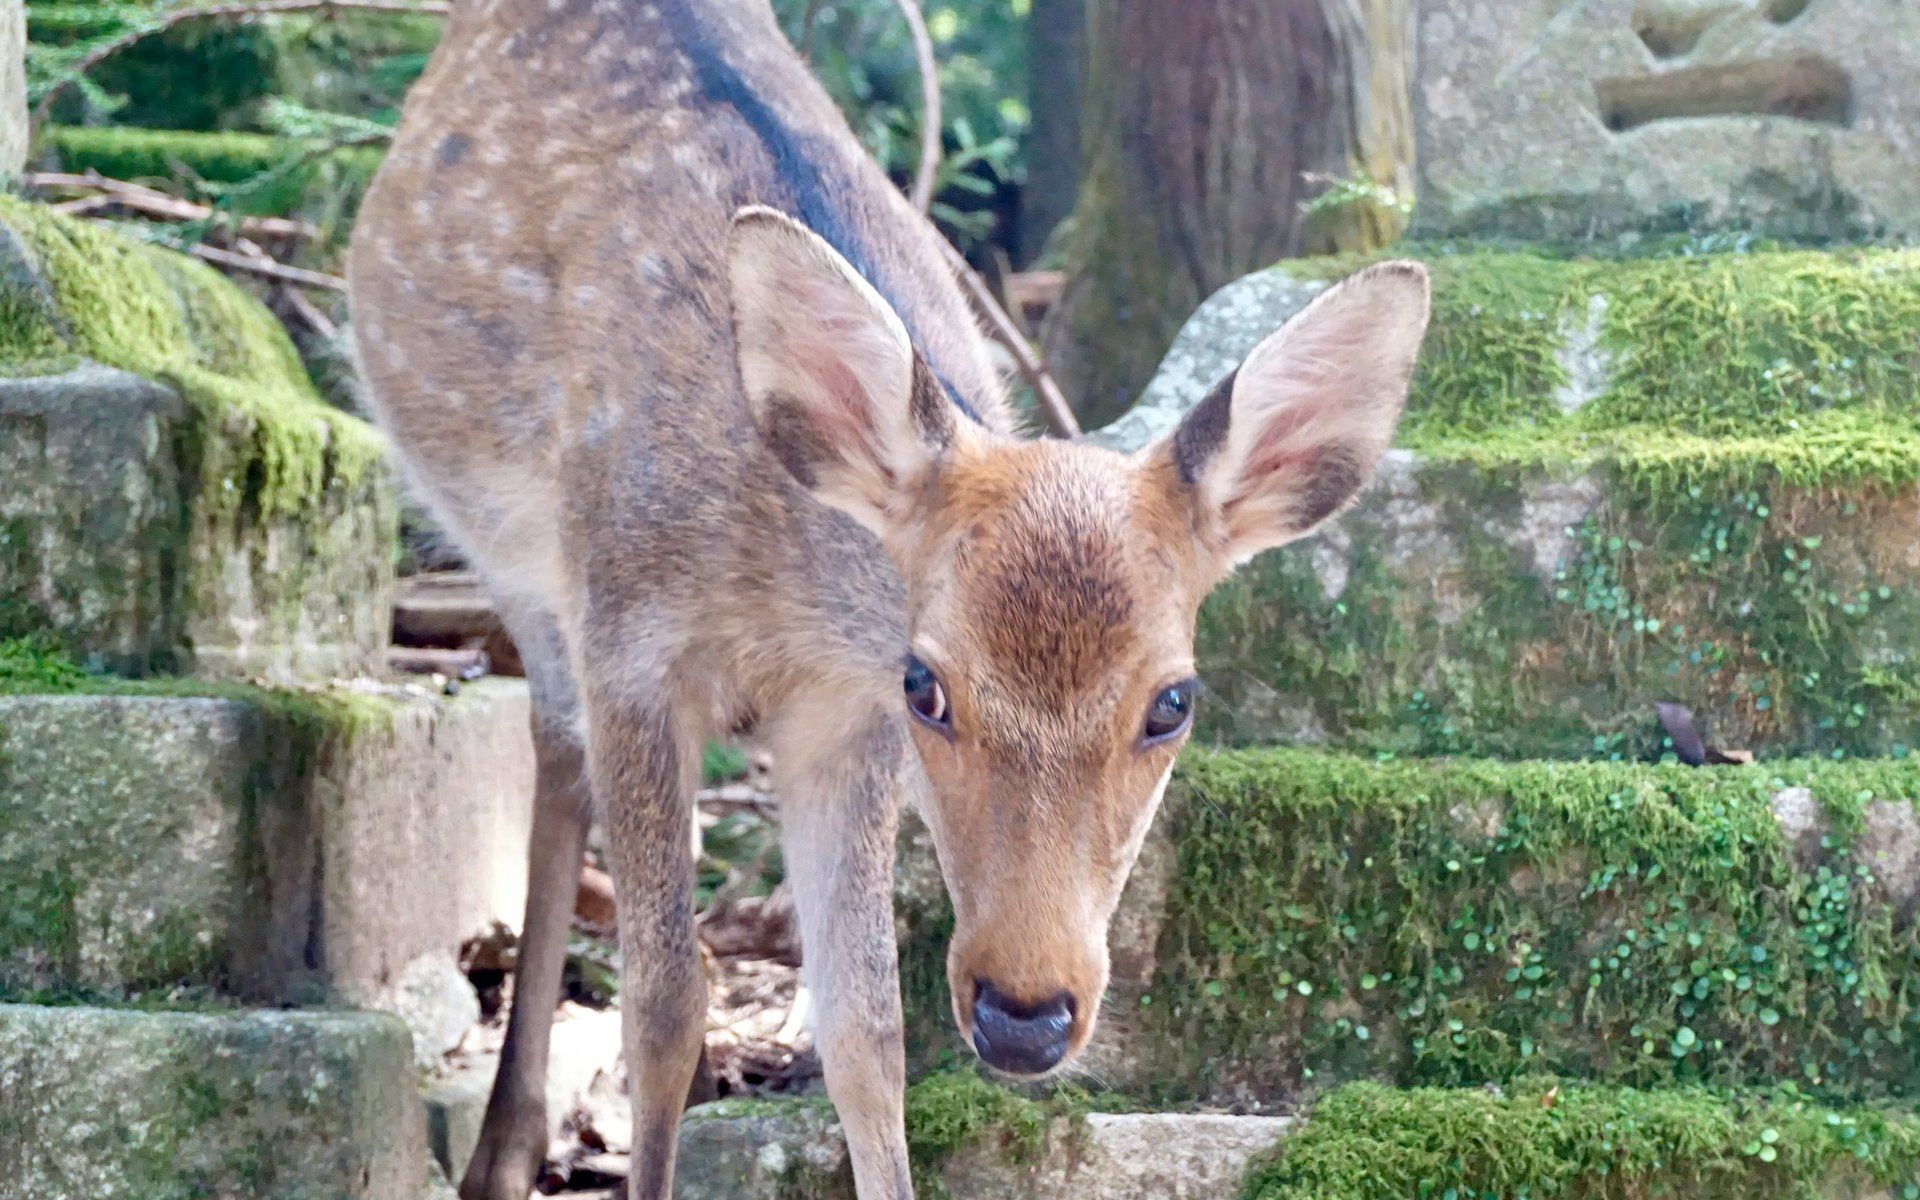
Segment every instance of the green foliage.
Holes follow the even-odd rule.
[[[1470,1085],[1543,1071],[1639,1086],[1695,1082],[1736,1085],[1787,1079],[1833,1097],[1912,1095],[1920,1084],[1920,928],[1888,906],[1871,862],[1856,849],[1870,804],[1920,804],[1920,762],[1786,762],[1743,768],[1459,760],[1378,762],[1334,753],[1279,751],[1188,754],[1179,770],[1172,836],[1180,854],[1154,983],[1143,1003],[1144,1044],[1164,1049],[1163,1075],[1177,1091],[1200,1080],[1268,1095],[1360,1077],[1410,1084]],[[1829,826],[1796,852],[1769,803],[1785,787],[1807,787]]]
[[[1029,0],[1008,2],[926,4],[925,15],[938,63],[943,105],[942,141],[947,154],[938,183],[934,215],[962,245],[988,237],[995,222],[990,203],[1001,187],[1020,182],[1019,149],[1030,119],[1026,104],[1026,22]],[[792,43],[808,51],[810,63],[867,148],[896,182],[906,183],[914,173],[919,155],[920,88],[918,70],[907,28],[893,0],[774,0],[774,8]],[[805,16],[810,7],[815,10],[813,36],[807,38]]]
[[[1690,1088],[1651,1092],[1570,1085],[1534,1078],[1503,1091],[1435,1089],[1393,1090],[1370,1084],[1351,1084],[1323,1098],[1281,1152],[1249,1174],[1242,1200],[1623,1200],[1645,1196],[1684,1196],[1692,1200],[1817,1200],[1842,1194],[1920,1198],[1920,1120],[1908,1111],[1822,1108],[1787,1090],[1773,1094],[1728,1096]]]

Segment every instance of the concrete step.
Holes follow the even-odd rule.
[[[1213,595],[1199,620],[1199,668],[1211,692],[1200,719],[1206,732],[1247,744],[1281,740],[1401,753],[1467,753],[1506,757],[1640,757],[1660,748],[1654,701],[1687,703],[1722,746],[1776,753],[1892,754],[1916,748],[1920,700],[1920,445],[1910,367],[1913,323],[1920,312],[1920,253],[1843,250],[1596,262],[1411,246],[1434,272],[1434,319],[1397,444],[1362,502],[1315,537],[1258,558]],[[1194,314],[1134,412],[1095,436],[1129,450],[1161,435],[1257,342],[1357,261],[1292,262],[1230,284]]]
[[[1872,761],[1792,760],[1707,768],[1610,763],[1392,760],[1291,749],[1184,754],[1110,930],[1113,977],[1086,1070],[1120,1094],[1261,1108],[1338,1081],[1374,1078],[1405,1084],[1470,1084],[1549,1071],[1622,1083],[1747,1085],[1787,1079],[1841,1096],[1920,1097],[1920,757]],[[915,818],[902,838],[896,898],[911,1054],[923,1065],[969,1056],[953,1029],[944,964],[952,919],[929,840]]]
[[[39,1200],[96,1200],[110,1196],[244,1200],[423,1200],[429,1179],[423,1122],[407,1030],[396,1018],[376,1014],[295,1012],[188,1013],[0,1005],[0,1193]]]
[[[298,693],[227,687],[215,695],[0,695],[0,997],[75,996],[114,1000],[183,994],[231,996],[258,1002],[345,1003],[404,1014],[426,1061],[435,1060],[476,1018],[476,999],[454,962],[462,941],[500,922],[516,927],[523,909],[533,770],[526,687],[519,681],[485,680],[450,698],[415,688],[351,688]]]
[[[918,1083],[908,1093],[908,1131],[920,1193],[956,1200],[1378,1200],[1383,1197],[1586,1195],[1603,1184],[1606,1195],[1683,1195],[1715,1199],[1787,1193],[1829,1200],[1895,1199],[1920,1194],[1920,1119],[1909,1109],[1830,1107],[1768,1092],[1715,1094],[1699,1090],[1636,1090],[1545,1079],[1514,1086],[1400,1090],[1373,1084],[1350,1085],[1317,1099],[1296,1117],[1140,1112],[1076,1112],[1073,1102],[1027,1100],[980,1081],[948,1077]],[[681,1141],[678,1195],[685,1200],[853,1200],[844,1139],[829,1105],[805,1102],[724,1103],[690,1112]]]
[[[14,316],[0,359],[0,624],[0,637],[50,630],[84,662],[126,673],[165,671],[302,679],[375,670],[386,647],[397,521],[379,434],[320,398],[279,321],[247,293],[201,263],[23,200],[0,203],[0,300]]]

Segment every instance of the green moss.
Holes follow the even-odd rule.
[[[1920,251],[1894,249],[1784,250],[1596,259],[1517,250],[1414,244],[1393,247],[1393,256],[1422,259],[1433,274],[1433,315],[1399,442],[1425,454],[1489,463],[1580,464],[1600,459],[1671,472],[1775,469],[1785,478],[1811,485],[1863,478],[1907,482],[1920,479],[1920,355],[1911,332],[1920,322]],[[1599,393],[1569,414],[1556,401],[1569,383],[1567,347],[1582,344],[1605,378]],[[1308,277],[1338,279],[1370,259],[1350,256],[1290,262],[1287,269]]]
[[[1909,754],[1920,722],[1920,565],[1910,536],[1920,505],[1914,482],[1888,482],[1920,459],[1920,434],[1910,461],[1876,461],[1879,478],[1836,483],[1873,458],[1859,441],[1827,453],[1809,436],[1732,442],[1674,436],[1645,447],[1642,458],[1579,468],[1444,459],[1421,462],[1391,502],[1370,503],[1341,523],[1338,587],[1327,584],[1327,546],[1312,542],[1260,557],[1217,590],[1203,609],[1197,637],[1201,674],[1216,692],[1201,710],[1207,734],[1236,742],[1320,736],[1352,748],[1403,753],[1467,753],[1525,757],[1651,757],[1663,751],[1651,704],[1674,699],[1690,705],[1719,743],[1763,754]],[[1810,452],[1799,460],[1777,450],[1788,443]]]
[[[318,154],[319,145],[252,133],[110,127],[52,126],[40,132],[38,146],[69,172],[96,171],[111,178],[154,184],[198,198],[220,200],[247,214],[306,217],[341,233],[382,161],[384,151],[374,146],[345,147]]]
[[[1906,1111],[1823,1108],[1789,1092],[1733,1097],[1692,1089],[1648,1092],[1531,1080],[1504,1091],[1431,1089],[1399,1091],[1368,1084],[1352,1084],[1325,1097],[1278,1155],[1251,1171],[1242,1200],[1380,1200],[1417,1197],[1438,1200],[1514,1200],[1559,1196],[1569,1200],[1616,1200],[1646,1196],[1684,1196],[1694,1200],[1821,1199],[1838,1195],[1920,1196],[1920,1119]]]
[[[1387,761],[1301,751],[1190,754],[1179,768],[1172,837],[1180,852],[1141,1042],[1166,1059],[1157,1066],[1171,1093],[1247,1088],[1265,1097],[1365,1076],[1406,1084],[1474,1084],[1545,1071],[1639,1086],[1683,1082],[1746,1084],[1784,1079],[1836,1096],[1913,1095],[1920,1084],[1920,933],[1912,916],[1891,911],[1855,841],[1867,803],[1920,803],[1920,762],[1788,762],[1741,769],[1594,763]],[[1786,786],[1808,787],[1832,825],[1817,862],[1798,862],[1768,802]]]
[[[349,740],[390,727],[399,709],[398,702],[378,694],[332,687],[307,689],[264,686],[247,682],[174,677],[127,678],[83,669],[45,637],[0,639],[0,696],[49,695],[102,695],[161,698],[203,698],[227,700],[245,704],[259,712],[276,732],[270,741],[303,759],[329,742]]]
[[[208,267],[162,249],[131,242],[99,226],[61,216],[40,205],[0,197],[0,219],[22,240],[52,292],[73,348],[85,357],[175,386],[200,412],[208,431],[202,448],[208,459],[206,500],[228,508],[248,500],[263,513],[295,512],[317,501],[329,486],[354,484],[376,465],[384,451],[381,439],[366,425],[326,405],[315,392],[286,333],[266,309]]]

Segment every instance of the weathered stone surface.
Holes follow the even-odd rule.
[[[130,673],[188,669],[204,675],[307,678],[354,673],[378,664],[387,640],[396,516],[373,431],[320,401],[276,319],[237,287],[191,260],[51,216],[40,207],[9,200],[0,219],[0,457],[8,484],[0,499],[0,635],[48,632],[92,665]]]
[[[437,1059],[472,1019],[474,1000],[451,962],[460,942],[498,920],[517,925],[523,905],[533,775],[526,691],[518,682],[486,681],[453,698],[361,699],[373,709],[366,728],[330,736],[248,701],[186,698],[75,696],[0,698],[0,990],[120,996],[186,986],[272,1001],[328,999],[401,1012],[416,1031],[423,1060]]]
[[[1423,5],[1418,18],[1416,230],[1435,235],[1498,234],[1521,238],[1586,238],[1630,230],[1753,229],[1792,237],[1839,237],[1920,231],[1920,13],[1911,6],[1863,0],[1660,0],[1587,0],[1441,0]]]
[[[277,1200],[419,1200],[427,1185],[423,1126],[407,1032],[396,1019],[375,1014],[277,1012],[219,1015],[0,1005],[0,1174],[7,1194],[46,1200],[184,1200],[188,1197]]]
[[[1289,1118],[1172,1114],[1091,1114],[1080,1123],[1056,1120],[1036,1153],[1015,1153],[996,1138],[960,1150],[934,1168],[952,1200],[1222,1200],[1238,1197],[1251,1160],[1279,1146],[1294,1124]],[[853,1200],[843,1135],[830,1107],[815,1103],[736,1106],[722,1104],[691,1112],[682,1133],[678,1193],[687,1200],[779,1200],[801,1188],[809,1200]]]
[[[1892,947],[1910,939],[1920,900],[1920,772],[1913,762],[1780,762],[1706,769],[1621,763],[1388,762],[1308,751],[1210,753],[1193,749],[1175,776],[1109,930],[1112,976],[1097,1036],[1080,1065],[1103,1086],[1128,1095],[1266,1107],[1347,1078],[1458,1084],[1531,1070],[1644,1082],[1707,1077],[1745,1084],[1774,1071],[1806,1069],[1836,1094],[1911,1095],[1919,1017],[1885,1001],[1920,985],[1904,950],[1870,951],[1855,924],[1892,920]],[[910,813],[902,827],[896,891],[910,1059],[922,1069],[969,1054],[954,1030],[942,967],[952,922],[924,826]],[[1686,1028],[1690,1041],[1674,1054],[1665,1034],[1628,1032]]]
[[[1720,746],[1780,752],[1902,753],[1920,723],[1920,486],[1913,390],[1894,369],[1912,333],[1835,314],[1920,312],[1920,260],[1909,254],[1787,254],[1569,263],[1525,255],[1431,253],[1436,311],[1399,439],[1361,503],[1308,540],[1258,557],[1211,597],[1199,626],[1203,730],[1236,741],[1318,741],[1383,751],[1565,757],[1658,749],[1653,701],[1685,702]],[[1351,265],[1308,261],[1247,277],[1208,301],[1180,338],[1141,408],[1105,438],[1130,450],[1163,432],[1254,344],[1300,308],[1320,277]]]

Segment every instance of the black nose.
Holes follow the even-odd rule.
[[[973,1011],[973,1043],[982,1060],[998,1070],[1017,1075],[1042,1075],[1059,1064],[1065,1056],[1074,1016],[1074,1000],[1064,992],[1039,1004],[1025,1004],[1006,997],[985,981],[978,981]]]

